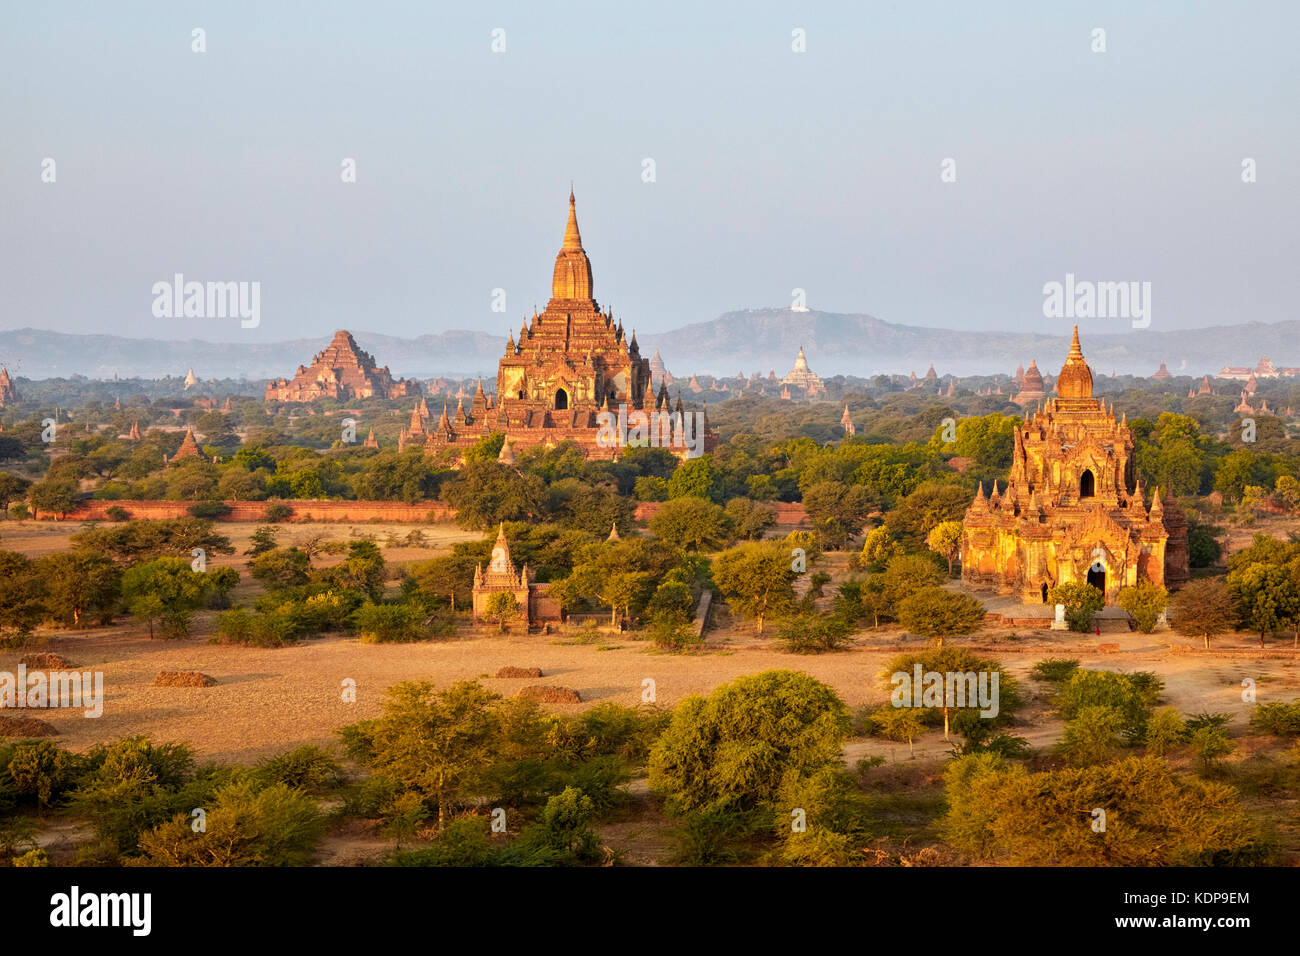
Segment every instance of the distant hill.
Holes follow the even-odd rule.
[[[1071,327],[1067,320],[1045,321],[1042,333],[963,331],[893,324],[866,314],[763,309],[732,312],[669,332],[638,336],[643,355],[658,349],[673,374],[733,375],[774,369],[779,377],[789,370],[801,345],[813,370],[822,376],[924,373],[932,362],[940,375],[1006,374],[1035,358],[1043,372],[1055,372],[1066,355]],[[199,378],[242,378],[255,381],[290,375],[329,342],[330,335],[265,344],[135,339],[112,335],[74,335],[27,328],[0,332],[0,359],[15,375],[31,379],[80,375],[94,378],[183,376],[191,366]],[[1164,360],[1173,375],[1211,375],[1227,364],[1252,366],[1264,355],[1280,365],[1300,366],[1300,321],[1168,331],[1152,329],[1102,334],[1080,327],[1083,350],[1097,374],[1151,375]],[[398,377],[427,377],[442,375],[494,374],[505,344],[498,335],[463,330],[405,338],[353,330],[357,342]]]
[[[1035,358],[1042,372],[1056,372],[1068,351],[1072,325],[1065,320],[1045,320],[1043,333],[963,331],[893,324],[869,315],[771,309],[730,312],[708,322],[689,325],[671,332],[638,337],[643,353],[658,349],[674,375],[695,372],[729,375],[774,369],[779,377],[788,372],[801,345],[812,369],[822,376],[924,373],[932,362],[940,375],[1006,374]],[[1097,374],[1153,375],[1163,359],[1173,375],[1213,374],[1227,364],[1254,366],[1262,355],[1281,365],[1300,365],[1300,321],[1172,331],[1138,330],[1117,334],[1099,334],[1080,323],[1081,346]]]
[[[153,378],[184,375],[191,366],[199,378],[243,378],[252,381],[292,376],[299,364],[308,364],[314,354],[328,345],[331,335],[270,343],[218,343],[194,339],[182,341],[130,338],[113,335],[77,335],[26,328],[0,332],[0,360],[16,375],[33,379],[79,375],[94,378],[130,377]],[[468,331],[454,331],[409,339],[364,332],[353,332],[358,344],[399,377],[429,377],[491,370],[494,375],[498,358],[505,346],[498,336]]]

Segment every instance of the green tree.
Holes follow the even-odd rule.
[[[823,549],[840,550],[846,546],[850,538],[860,532],[867,517],[877,507],[877,503],[870,491],[864,485],[851,485],[837,481],[822,481],[811,485],[803,493],[802,501]]]
[[[1167,591],[1158,585],[1143,581],[1134,586],[1121,589],[1117,601],[1120,607],[1133,617],[1138,631],[1142,633],[1152,633],[1167,605],[1169,596]]]
[[[41,557],[35,563],[37,573],[43,577],[47,592],[46,605],[50,617],[73,627],[81,627],[83,616],[89,614],[105,624],[110,619],[121,593],[122,572],[118,566],[106,556],[80,551],[54,553]]]
[[[127,569],[122,578],[122,592],[128,611],[134,616],[147,622],[152,639],[155,621],[161,622],[163,632],[166,637],[183,637],[188,635],[193,612],[205,603],[208,595],[209,582],[204,574],[193,571],[188,561],[178,558],[159,558]]]
[[[507,633],[508,625],[519,619],[521,611],[518,601],[512,591],[500,591],[490,594],[484,606],[484,615],[486,619],[497,624],[501,633]]]
[[[365,729],[372,769],[437,802],[439,830],[444,829],[451,806],[468,798],[481,771],[492,762],[500,744],[498,706],[501,698],[473,681],[461,681],[440,692],[429,682],[405,682],[389,688],[383,716]]]
[[[973,597],[939,587],[925,587],[913,593],[901,601],[897,610],[898,619],[908,631],[935,639],[941,648],[945,638],[960,636],[974,632],[981,626],[985,615],[983,604]]]
[[[1199,866],[1260,862],[1265,855],[1257,832],[1240,805],[1236,791],[1224,785],[1176,776],[1160,757],[1131,758],[1108,764],[1037,773],[993,756],[983,754],[951,760],[944,773],[948,810],[939,830],[950,845],[979,859],[1014,865],[1045,866]],[[1093,829],[1101,819],[1094,809],[1107,814],[1105,829]]]
[[[722,489],[721,478],[715,466],[711,455],[704,455],[681,463],[672,473],[668,480],[668,495],[670,499],[692,496],[707,499],[717,503],[722,498]]]
[[[927,547],[932,551],[939,554],[947,560],[948,566],[948,577],[952,576],[953,564],[960,552],[961,543],[964,532],[964,527],[961,521],[945,521],[933,526],[926,538]]]
[[[715,556],[712,568],[713,580],[734,611],[745,617],[755,619],[758,634],[762,634],[765,619],[770,615],[783,613],[793,607],[795,599],[793,584],[795,576],[789,551],[783,544],[775,542],[754,542],[741,544]]]
[[[1061,752],[1073,766],[1091,766],[1108,761],[1119,743],[1117,735],[1124,722],[1124,716],[1113,707],[1102,705],[1082,706],[1067,723],[1060,745]]]
[[[1102,591],[1086,582],[1074,581],[1059,585],[1050,589],[1048,593],[1048,602],[1053,605],[1058,604],[1064,605],[1066,620],[1071,631],[1086,632],[1092,629],[1094,616],[1104,607],[1105,599]]]
[[[46,479],[30,485],[27,496],[36,515],[54,513],[61,519],[68,512],[76,507],[77,485],[72,479]]]
[[[0,646],[22,646],[47,613],[48,588],[46,579],[39,571],[35,563],[19,552],[0,550],[0,580],[5,583],[0,589]]]
[[[649,523],[650,530],[657,537],[684,551],[693,552],[712,551],[727,545],[730,540],[727,518],[723,508],[704,498],[688,495],[663,502]]]
[[[803,674],[787,671],[769,671],[739,678],[714,690],[707,698],[690,696],[676,707],[669,725],[650,750],[649,785],[667,798],[674,812],[742,811],[772,805],[783,783],[792,779],[809,778],[824,769],[841,766],[841,752],[850,724],[847,708],[831,688]]]

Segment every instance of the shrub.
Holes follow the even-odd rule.
[[[266,785],[281,784],[301,790],[307,793],[320,793],[338,786],[343,780],[342,768],[328,753],[316,746],[304,745],[289,751],[263,760],[257,765],[256,776]]]
[[[427,616],[424,611],[409,604],[385,604],[365,603],[353,613],[352,620],[358,630],[360,643],[406,643],[428,639],[430,635],[422,623]]]
[[[121,522],[129,521],[131,518],[130,512],[121,506],[115,505],[106,509],[105,514],[108,521]]]
[[[1050,589],[1048,593],[1048,603],[1064,605],[1066,620],[1070,630],[1080,632],[1092,630],[1094,616],[1104,605],[1104,595],[1100,590],[1085,582],[1070,582]]]
[[[1251,716],[1251,725],[1262,732],[1278,736],[1287,737],[1300,736],[1300,699],[1289,704],[1280,702],[1262,704],[1257,707]]]
[[[1070,679],[1079,667],[1079,659],[1049,658],[1036,663],[1031,670],[1031,676],[1035,679],[1050,683],[1060,684]]]
[[[214,519],[226,516],[231,513],[233,509],[222,502],[216,501],[206,501],[196,503],[187,509],[192,516],[207,519]]]
[[[263,519],[267,522],[272,523],[276,523],[288,521],[294,513],[293,508],[286,504],[280,503],[275,503],[268,506],[264,512]]]

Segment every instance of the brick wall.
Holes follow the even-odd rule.
[[[776,526],[783,528],[805,528],[812,526],[802,503],[798,502],[772,502],[776,512]],[[637,505],[634,516],[639,521],[648,521],[656,514],[663,504],[659,502],[642,502]]]
[[[398,502],[301,500],[282,501],[229,501],[224,503],[233,510],[218,520],[241,522],[263,521],[267,507],[272,504],[285,504],[293,509],[292,522],[308,518],[317,521],[348,521],[427,522],[432,512],[433,520],[453,520],[456,510],[438,501],[418,502],[414,504]],[[161,500],[88,500],[64,517],[69,521],[107,520],[106,510],[115,506],[122,507],[135,519],[158,519],[188,516],[194,502]]]

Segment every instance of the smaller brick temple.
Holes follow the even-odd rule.
[[[508,543],[502,523],[485,572],[481,564],[476,567],[472,592],[474,623],[481,623],[485,618],[488,599],[495,593],[512,592],[521,611],[525,612],[528,627],[563,620],[563,614],[558,600],[548,595],[550,584],[532,582],[527,564],[518,569],[511,557]]]

